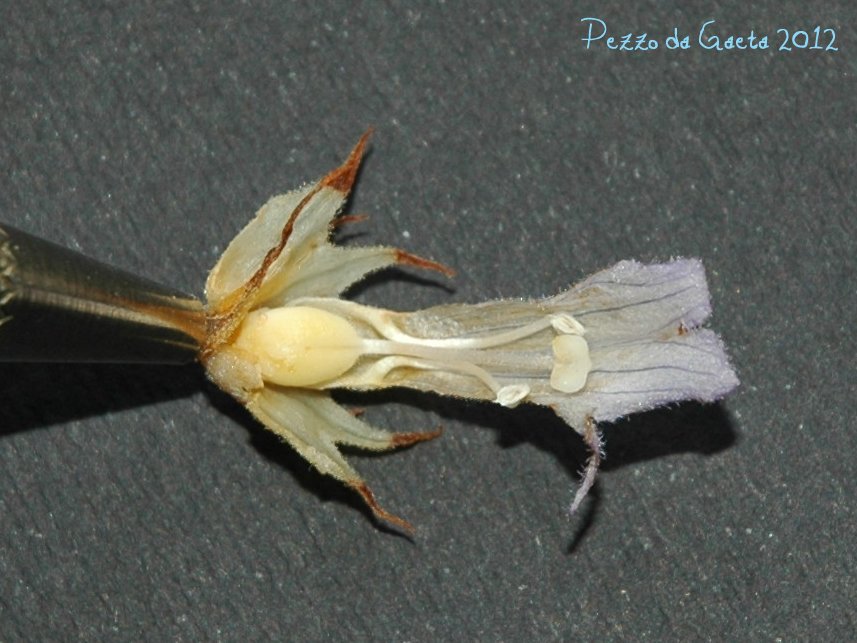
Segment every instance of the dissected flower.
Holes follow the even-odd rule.
[[[344,459],[337,444],[381,451],[436,437],[440,432],[391,433],[372,427],[330,399],[329,389],[372,390],[397,386],[495,402],[509,408],[525,402],[548,406],[583,436],[592,453],[571,509],[575,510],[594,481],[602,452],[597,423],[680,400],[716,401],[738,385],[718,335],[700,327],[711,312],[702,263],[695,259],[680,259],[650,266],[627,260],[596,274],[554,297],[534,300],[502,300],[473,305],[446,305],[408,313],[374,308],[338,298],[344,290],[371,272],[388,266],[406,264],[451,273],[445,266],[390,247],[336,247],[329,242],[332,226],[353,184],[369,134],[363,136],[344,164],[314,184],[270,199],[228,247],[209,276],[206,284],[208,335],[200,356],[212,381],[242,402],[259,421],[286,441],[321,472],[333,476],[357,490],[377,516],[411,531],[409,523],[383,510],[362,478]]]

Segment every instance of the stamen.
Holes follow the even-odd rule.
[[[548,328],[553,324],[548,316],[534,322],[504,332],[473,338],[453,338],[435,339],[411,338],[406,335],[409,339],[400,341],[417,341],[422,345],[440,348],[469,349],[485,349],[504,345],[528,337]]]
[[[351,302],[340,300],[324,300],[323,307],[357,318],[368,324],[377,332],[387,339],[398,342],[436,348],[475,349],[493,348],[531,336],[551,327],[563,334],[584,335],[585,327],[571,315],[563,312],[548,315],[529,323],[504,332],[500,332],[479,337],[465,338],[458,337],[444,338],[422,338],[413,336],[400,330],[392,321],[386,311],[359,306]],[[308,305],[323,303],[309,299],[294,301],[293,305]]]
[[[529,388],[522,396],[515,385],[503,387],[485,370],[471,363],[458,361],[438,362],[399,355],[392,355],[381,359],[367,371],[366,378],[371,381],[383,382],[392,369],[408,367],[418,369],[460,373],[474,377],[480,381],[499,398],[501,393],[505,389],[513,389],[503,394],[503,399],[514,404],[528,394]]]
[[[406,366],[419,369],[461,373],[475,377],[487,386],[496,396],[495,402],[510,408],[515,406],[530,393],[530,387],[524,384],[501,386],[488,371],[470,362],[459,359],[449,359],[449,348],[443,348],[384,340],[361,339],[361,353],[365,354],[386,355],[369,370],[370,376],[384,378],[392,369]],[[461,353],[457,351],[453,355],[460,358]]]

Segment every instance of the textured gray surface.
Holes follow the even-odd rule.
[[[606,428],[607,463],[584,514],[571,520],[564,513],[585,454],[578,437],[545,412],[513,411],[398,393],[368,399],[370,420],[392,428],[447,427],[443,439],[396,454],[352,458],[386,505],[419,526],[413,541],[379,529],[352,495],[320,477],[207,383],[197,368],[0,366],[0,639],[179,640],[269,638],[384,640],[718,638],[842,640],[855,628],[855,407],[854,159],[857,143],[855,12],[851,3],[722,2],[700,14],[680,3],[543,3],[537,12],[506,3],[380,4],[358,11],[336,3],[211,8],[210,4],[112,3],[93,10],[73,2],[2,10],[0,25],[0,212],[8,223],[195,294],[224,245],[268,196],[317,177],[336,165],[368,124],[378,128],[350,210],[373,215],[354,230],[353,243],[393,243],[460,269],[448,289],[410,278],[376,278],[354,296],[395,309],[506,296],[548,294],[619,259],[700,256],[708,267],[717,327],[729,345],[744,386],[722,406],[687,405],[634,417]],[[670,33],[674,25],[692,32],[707,18],[736,33],[821,24],[837,28],[840,52],[615,52],[583,49],[579,18],[600,15],[619,31]]]

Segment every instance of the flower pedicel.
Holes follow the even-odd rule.
[[[504,300],[472,305],[446,305],[408,313],[378,309],[338,298],[342,292],[369,273],[393,265],[410,265],[452,274],[445,266],[390,247],[337,247],[328,242],[332,226],[354,182],[368,137],[366,132],[343,165],[314,184],[270,199],[231,243],[209,275],[206,286],[207,335],[199,356],[210,378],[323,473],[335,477],[356,490],[379,518],[411,531],[411,524],[383,509],[359,474],[345,460],[336,445],[343,444],[371,450],[386,450],[434,438],[441,432],[390,433],[370,426],[332,400],[328,391],[337,388],[365,391],[389,387],[407,387],[446,395],[492,401],[509,408],[525,402],[548,406],[584,437],[591,454],[570,511],[575,511],[593,483],[603,453],[597,423],[681,400],[715,401],[730,392],[738,383],[719,337],[701,326],[711,312],[702,262],[685,258],[651,266],[625,260],[548,299]]]

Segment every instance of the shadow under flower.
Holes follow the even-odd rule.
[[[205,375],[197,365],[176,366],[168,365],[96,364],[16,363],[2,363],[0,369],[0,435],[50,426],[84,418],[189,396],[200,390]]]
[[[528,404],[510,410],[493,404],[459,400],[407,389],[389,389],[383,392],[367,393],[336,391],[335,399],[347,406],[366,408],[394,403],[414,407],[456,422],[486,428],[495,431],[500,448],[510,448],[526,442],[555,457],[568,473],[569,489],[579,481],[579,474],[589,456],[583,440],[549,409]],[[602,427],[607,454],[602,467],[602,471],[611,471],[634,463],[681,453],[696,453],[708,455],[726,450],[736,442],[737,436],[728,414],[719,403],[709,404],[688,402],[634,415]],[[334,500],[360,510],[370,518],[371,513],[354,493],[334,479],[317,472],[299,455],[256,421],[237,403],[211,389],[210,397],[215,406],[248,429],[253,444],[265,457],[287,468],[302,487],[325,501]],[[596,518],[600,495],[597,484],[583,510],[569,548],[570,553],[580,544]],[[393,454],[353,450],[363,458],[388,457]]]

